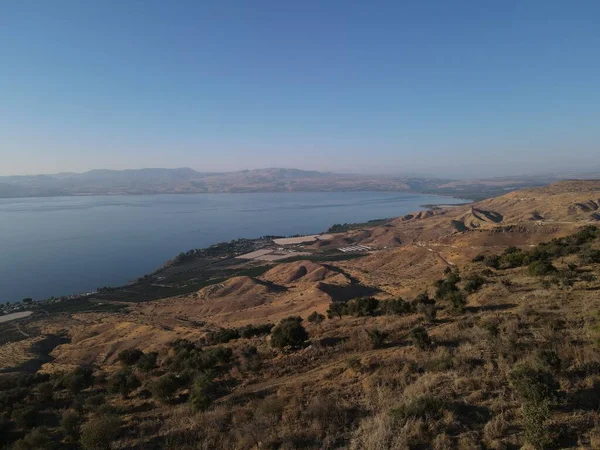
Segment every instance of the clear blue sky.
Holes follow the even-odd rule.
[[[208,171],[268,167],[291,167],[332,171],[409,172],[463,176],[515,174],[600,165],[600,1],[486,1],[268,1],[0,0],[0,175],[85,170],[96,168],[188,167]]]

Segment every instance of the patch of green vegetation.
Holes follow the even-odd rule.
[[[335,224],[330,227],[326,232],[332,233],[336,233],[345,232],[351,230],[359,229],[384,225],[394,219],[391,218],[384,218],[382,219],[375,219],[360,223],[353,223]]]

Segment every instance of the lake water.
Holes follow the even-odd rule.
[[[334,223],[355,222],[398,216],[421,209],[420,205],[461,203],[466,200],[428,195],[372,192],[341,192],[337,193],[280,193],[107,196],[11,199],[0,199],[0,302],[15,301],[27,297],[38,299],[94,290],[99,286],[123,284],[155,269],[180,252],[242,237],[250,238],[268,235],[310,234],[325,231]]]

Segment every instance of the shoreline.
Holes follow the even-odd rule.
[[[36,306],[44,302],[52,303],[57,301],[74,300],[84,301],[97,297],[105,292],[123,289],[153,280],[159,283],[156,279],[161,277],[162,273],[170,269],[174,271],[179,267],[183,273],[188,262],[196,263],[201,260],[214,260],[220,258],[236,258],[241,255],[273,245],[276,238],[300,238],[315,235],[323,235],[329,233],[339,233],[358,228],[367,228],[377,226],[394,218],[394,217],[382,219],[374,219],[363,222],[355,222],[343,224],[344,229],[334,230],[334,224],[315,233],[292,234],[279,236],[261,236],[253,238],[242,238],[225,241],[220,241],[208,246],[188,250],[163,261],[158,267],[120,284],[100,284],[102,287],[93,291],[87,290],[56,296],[51,296],[33,301]],[[20,311],[18,304],[23,308],[21,300],[15,300],[8,305],[15,305],[14,309],[7,305],[3,310],[8,313]],[[179,257],[189,254],[189,259],[178,265],[175,260]],[[434,206],[452,207],[460,204],[447,204],[441,203]],[[447,197],[460,201],[461,199],[448,195],[439,197]],[[419,208],[426,208],[433,205],[419,205]],[[383,192],[381,191],[360,191],[364,192]],[[266,194],[272,194],[272,192],[260,192]],[[429,193],[420,195],[438,195]],[[301,194],[306,192],[290,192]],[[74,196],[61,196],[65,198]],[[197,270],[193,266],[191,270]],[[331,192],[322,192],[326,194]]]

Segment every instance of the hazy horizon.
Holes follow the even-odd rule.
[[[1,46],[3,100],[0,104],[0,175],[29,175],[109,169],[167,168],[188,167],[205,173],[279,167],[340,173],[413,174],[447,178],[473,178],[597,170],[600,139],[600,91],[598,87],[600,36],[598,1],[515,1],[481,4],[458,1],[425,4],[421,2],[384,2],[350,5],[345,2],[286,4],[274,1],[213,3],[148,1],[143,3],[108,1],[97,3],[62,0],[57,3],[4,4],[0,38],[8,45]]]

